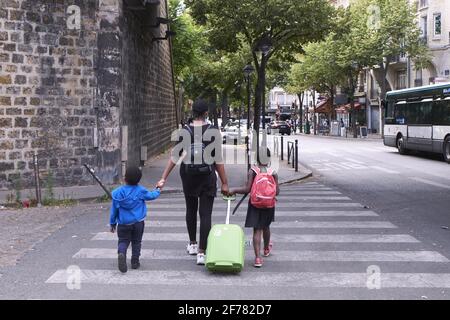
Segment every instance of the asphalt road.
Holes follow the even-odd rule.
[[[399,156],[394,149],[384,147],[380,141],[341,140],[327,138],[298,136],[301,149],[301,162],[314,170],[314,178],[295,184],[283,186],[276,211],[276,219],[272,227],[274,245],[273,256],[264,259],[264,265],[260,270],[252,267],[253,255],[251,244],[247,243],[245,269],[238,275],[225,275],[211,274],[204,267],[195,265],[195,258],[186,254],[185,248],[187,237],[184,221],[184,207],[182,194],[168,194],[149,204],[150,212],[146,225],[141,269],[122,274],[117,270],[116,251],[116,235],[107,232],[108,208],[98,208],[80,216],[38,244],[15,265],[0,269],[0,298],[7,299],[284,299],[450,299],[450,231],[441,227],[450,225],[450,166],[432,156]],[[226,207],[224,202],[218,198],[214,208],[213,223],[223,223]],[[246,203],[230,222],[244,225]],[[245,229],[246,238],[251,240],[251,229]],[[74,206],[67,210],[79,210]]]
[[[450,165],[444,162],[440,155],[416,152],[409,155],[400,155],[395,148],[384,146],[382,139],[343,139],[327,137],[317,137],[302,135],[295,136],[283,136],[285,141],[299,140],[299,161],[312,170],[316,179],[321,182],[337,189],[374,210],[383,217],[396,224],[411,231],[413,235],[422,241],[439,249],[450,258]]]

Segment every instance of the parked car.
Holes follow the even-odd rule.
[[[245,138],[247,134],[247,131],[246,124],[241,123],[240,129],[238,121],[232,121],[227,124],[224,128],[223,132],[222,133],[223,143],[225,143],[229,141],[237,142],[238,144],[243,143],[245,142]]]
[[[270,124],[266,129],[267,129],[267,134],[271,134],[273,130],[278,130],[279,133],[283,135],[285,134],[290,135],[291,135],[292,128],[291,127],[287,122],[283,121],[275,121],[271,123]]]

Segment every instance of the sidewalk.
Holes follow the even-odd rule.
[[[96,182],[94,185],[84,186],[62,187],[55,187],[53,191],[56,199],[70,199],[83,201],[92,200],[99,198],[105,195],[103,190]],[[147,188],[152,189],[160,178],[163,172],[169,157],[169,153],[165,153],[150,159],[142,170],[144,175],[140,183]],[[312,172],[308,169],[304,167],[299,163],[299,172],[296,172],[292,167],[288,166],[285,160],[280,165],[280,169],[278,173],[280,184],[290,183],[304,179],[311,176]],[[225,168],[230,188],[245,184],[246,176],[247,169],[245,164],[231,165],[226,164]],[[179,173],[179,165],[173,169],[171,174],[168,178],[163,193],[175,193],[182,192],[181,181]],[[15,190],[8,190],[6,191],[0,191],[0,204],[7,204],[7,197],[12,194],[15,199]],[[26,189],[21,191],[22,199],[31,198],[35,198],[35,189]],[[45,197],[46,192],[45,187],[42,191],[42,197]],[[109,185],[108,188],[114,189],[118,185]]]
[[[307,137],[326,138],[330,139],[347,140],[357,140],[361,141],[368,140],[372,141],[376,140],[377,141],[382,140],[382,138],[380,134],[368,134],[367,138],[362,138],[359,136],[356,138],[353,137],[353,134],[349,133],[348,133],[347,137],[336,136],[319,134],[315,135],[314,135],[312,131],[311,134],[299,133],[293,133],[294,136],[303,136]]]

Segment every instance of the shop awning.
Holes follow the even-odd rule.
[[[318,113],[322,113],[327,114],[331,112],[332,110],[332,106],[331,99],[327,99],[320,102],[316,105],[315,112]],[[310,112],[314,112],[314,108],[310,108]]]
[[[337,113],[350,113],[351,109],[351,104],[349,103],[350,104],[341,105],[339,106],[335,109]],[[361,110],[362,106],[360,103],[356,102],[355,101],[354,108],[355,106],[355,110]]]

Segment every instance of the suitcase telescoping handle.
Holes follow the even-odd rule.
[[[236,197],[234,196],[223,196],[223,198],[226,202],[227,200],[227,209],[226,224],[229,224],[230,216],[231,205],[231,201],[235,201],[236,199]]]

